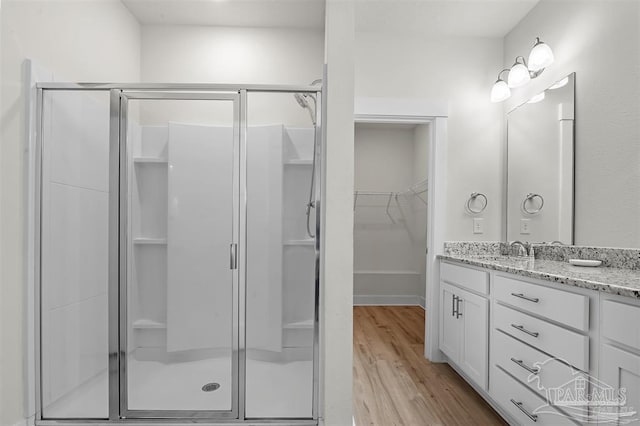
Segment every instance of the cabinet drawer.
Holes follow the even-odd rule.
[[[585,336],[533,317],[529,315],[495,303],[494,308],[494,327],[527,343],[540,350],[563,360],[581,370],[588,371],[589,367],[589,337]]]
[[[492,353],[492,363],[500,367],[525,384],[546,399],[546,389],[560,387],[580,376],[588,378],[586,374],[555,359],[497,330],[493,334],[492,346],[494,349]]]
[[[552,406],[546,406],[546,401],[532,392],[523,385],[498,368],[494,366],[491,371],[491,395],[498,404],[520,425],[577,425],[570,418],[563,414]],[[537,409],[541,409],[540,412],[534,413]],[[533,418],[529,417],[526,413],[529,413]]]
[[[640,330],[637,326],[640,322],[640,307],[605,299],[602,303],[602,310],[601,314],[602,320],[602,336],[640,350]]]
[[[489,276],[487,272],[442,262],[440,266],[440,272],[441,280],[473,291],[482,294],[489,294]]]
[[[589,327],[589,300],[586,296],[555,289],[501,276],[495,276],[494,283],[494,294],[496,299],[521,309],[583,331],[587,331]]]

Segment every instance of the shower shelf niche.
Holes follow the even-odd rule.
[[[152,238],[140,237],[134,239],[134,244],[139,245],[166,245],[167,243],[167,239],[163,238]]]
[[[155,164],[164,165],[168,164],[168,159],[160,157],[134,157],[133,160],[135,164]]]
[[[284,242],[285,247],[286,246],[314,246],[315,242],[315,240],[311,239],[305,239],[301,240],[288,240]]]
[[[134,321],[132,325],[134,329],[166,329],[166,323],[156,321],[147,319],[139,319],[135,321]]]
[[[312,163],[313,164],[311,159],[289,159],[284,162],[285,167],[286,166],[312,166]]]

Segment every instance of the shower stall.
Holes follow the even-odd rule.
[[[320,177],[322,153],[321,86],[268,86],[44,83],[37,86],[37,137],[35,170],[36,398],[38,424],[69,424],[141,422],[316,424],[318,416],[319,323]]]

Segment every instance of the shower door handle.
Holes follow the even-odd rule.
[[[230,246],[230,269],[232,270],[236,270],[237,268],[237,244],[235,243],[231,243]]]

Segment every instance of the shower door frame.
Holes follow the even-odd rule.
[[[287,426],[296,425],[317,425],[319,417],[320,391],[320,337],[321,285],[322,209],[324,149],[324,125],[322,113],[327,95],[322,85],[249,85],[215,84],[93,83],[70,83],[45,82],[35,84],[35,148],[33,154],[35,193],[32,202],[34,213],[34,241],[30,241],[29,251],[34,256],[34,335],[35,381],[30,386],[35,394],[35,425],[62,426],[123,424],[154,424],[158,422],[176,424],[238,425],[243,423]],[[126,333],[124,344],[121,330],[127,326],[120,312],[127,307],[121,305],[121,298],[126,297],[127,271],[121,265],[122,258],[126,262],[126,253],[121,253],[120,247],[126,243],[127,226],[122,226],[121,219],[127,220],[126,200],[123,208],[121,204],[128,194],[126,178],[123,183],[120,176],[127,170],[126,151],[120,144],[126,139],[127,127],[120,124],[123,112],[121,101],[123,96],[133,99],[143,99],[135,96],[152,96],[144,99],[172,99],[213,100],[231,96],[238,110],[238,167],[237,216],[233,225],[238,227],[237,237],[237,284],[235,289],[234,326],[237,330],[237,350],[232,351],[237,360],[237,372],[231,372],[237,384],[231,412],[213,411],[128,410],[121,404],[126,395],[122,390],[123,363],[126,358]],[[312,416],[308,418],[248,418],[245,413],[246,355],[246,233],[247,207],[246,184],[247,93],[308,93],[316,96],[317,102],[314,141],[316,145],[315,222],[315,236],[313,338],[313,365]],[[41,274],[42,246],[42,188],[44,91],[110,91],[109,189],[108,334],[108,402],[109,418],[43,418],[42,393],[42,278]]]
[[[130,149],[128,100],[153,101],[231,101],[233,105],[232,225],[232,240],[228,243],[242,248],[239,221],[243,208],[240,204],[240,199],[246,199],[246,189],[239,184],[240,169],[243,165],[240,158],[240,148],[243,130],[240,124],[240,92],[189,93],[177,92],[111,90],[110,170],[119,169],[119,182],[110,181],[110,193],[119,193],[118,205],[110,205],[110,217],[118,216],[119,237],[117,242],[110,242],[110,256],[118,256],[119,268],[119,296],[118,301],[119,317],[119,395],[120,417],[128,419],[163,419],[167,418],[212,419],[233,419],[238,418],[240,394],[239,386],[244,380],[244,375],[240,374],[241,350],[244,354],[244,330],[240,330],[239,323],[240,314],[239,271],[243,269],[244,262],[234,260],[235,265],[230,265],[232,272],[232,304],[231,376],[231,410],[187,410],[129,409],[128,380],[129,326],[128,316],[129,308],[129,241],[131,237],[129,223],[129,155]],[[110,374],[110,397],[116,398],[111,391],[115,384],[111,381],[116,379]],[[117,285],[110,280],[110,287]],[[110,232],[110,238],[116,233]]]

